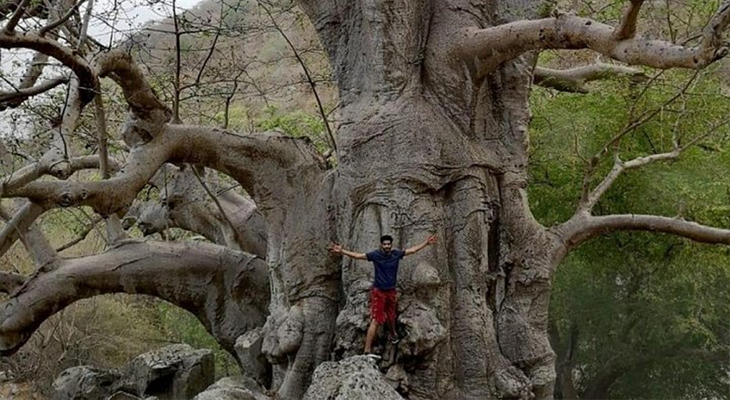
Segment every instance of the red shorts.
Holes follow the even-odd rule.
[[[375,288],[371,288],[371,318],[381,325],[388,321],[395,321],[396,319],[397,302],[396,293],[396,289],[382,290]]]

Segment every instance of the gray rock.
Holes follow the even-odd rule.
[[[176,344],[143,354],[132,360],[125,369],[124,390],[138,396],[155,396],[160,400],[171,400],[190,399],[212,384],[214,380],[214,363],[212,351],[206,349],[196,350],[186,344]]]
[[[263,393],[264,391],[253,379],[243,376],[234,378],[230,377],[223,378],[211,386],[203,392],[199,393],[193,400],[270,400],[273,398]]]
[[[253,379],[260,384],[265,384],[267,375],[266,360],[261,352],[263,337],[261,327],[249,331],[237,338],[236,342],[234,347],[240,361],[242,374]]]
[[[397,364],[393,364],[388,370],[385,376],[385,378],[390,385],[397,391],[400,393],[406,393],[410,390],[409,380],[406,372],[401,365]]]
[[[120,383],[120,374],[115,371],[108,371],[90,366],[79,366],[64,370],[56,379],[53,384],[54,394],[52,400],[99,400],[104,399],[117,390]]]
[[[314,373],[311,384],[304,396],[304,400],[332,399],[337,400],[367,400],[371,399],[388,400],[399,400],[403,399],[384,378],[373,361],[366,356],[355,356],[336,362],[326,362],[319,365]]]
[[[105,399],[108,400],[146,400],[139,397],[126,392],[120,391],[118,391],[113,394],[107,398]]]

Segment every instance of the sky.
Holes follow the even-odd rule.
[[[156,1],[144,0],[98,0],[95,7],[97,17],[92,20],[89,31],[92,36],[104,44],[109,45],[110,41],[117,41],[124,38],[124,36],[136,30],[144,23],[153,20],[159,20],[171,15],[172,8],[170,4],[164,5],[159,4],[153,5],[145,5]],[[189,9],[203,0],[176,0],[176,7],[179,9]],[[113,9],[116,2],[118,12],[106,14],[107,10]],[[114,26],[110,26],[110,21],[114,21]],[[166,0],[165,3],[171,3],[171,0]]]
[[[159,4],[149,5],[149,3],[159,3],[159,0],[96,0],[89,28],[89,35],[107,46],[124,39],[131,33],[135,31],[145,23],[154,20],[160,20],[171,15],[171,8]],[[25,49],[3,49],[0,53],[0,91],[6,91],[11,89],[10,83],[17,84],[24,73],[28,62],[33,57],[33,52]],[[19,110],[15,109],[0,113],[0,137],[22,133],[27,128],[15,124]],[[177,0],[176,5],[180,10],[189,9],[203,0]],[[44,72],[44,77],[58,76],[58,70],[47,71]],[[85,9],[82,5],[81,14],[85,14]],[[110,12],[114,7],[116,3],[116,11]],[[171,3],[171,0],[165,0],[164,3]]]

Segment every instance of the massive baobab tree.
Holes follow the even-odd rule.
[[[580,90],[582,82],[615,67],[557,71],[534,66],[540,49],[588,49],[621,63],[659,68],[702,69],[727,54],[721,36],[730,19],[730,3],[722,2],[693,47],[637,36],[637,20],[643,0],[630,0],[617,26],[550,10],[550,1],[530,0],[472,1],[454,0],[298,1],[314,26],[331,63],[340,98],[340,121],[333,144],[337,163],[318,154],[308,141],[271,133],[244,134],[172,120],[170,108],[157,98],[142,72],[123,48],[91,53],[74,0],[58,0],[47,4],[48,23],[34,30],[20,30],[17,23],[30,8],[27,0],[4,8],[0,49],[26,48],[58,61],[72,72],[63,117],[48,133],[55,143],[76,129],[82,109],[92,106],[99,122],[99,157],[74,157],[54,146],[40,160],[5,177],[1,196],[25,199],[2,231],[3,244],[20,237],[36,256],[37,272],[28,278],[6,273],[1,286],[10,295],[0,310],[0,350],[7,355],[20,348],[43,320],[78,299],[110,292],[141,293],[160,297],[193,312],[228,351],[239,336],[260,327],[261,347],[271,371],[266,384],[283,399],[298,399],[304,394],[316,365],[326,360],[360,353],[367,321],[368,267],[327,254],[327,242],[336,241],[356,249],[371,249],[380,233],[392,233],[400,245],[415,243],[436,232],[442,239],[439,244],[403,262],[400,319],[411,332],[389,367],[405,369],[413,399],[551,398],[555,380],[555,356],[548,341],[548,307],[552,275],[568,252],[599,234],[620,230],[658,231],[710,243],[730,243],[730,231],[668,217],[648,215],[593,215],[595,205],[624,171],[678,157],[690,143],[676,143],[673,151],[622,161],[614,151],[636,125],[627,126],[590,160],[580,201],[572,218],[555,226],[542,226],[532,215],[526,198],[530,85],[536,80],[548,84],[560,81]],[[214,169],[236,180],[257,205],[242,218],[226,216],[233,204],[247,204],[244,198],[217,205],[218,224],[229,224],[226,230],[200,232],[218,243],[173,243],[122,239],[118,220],[160,168],[167,164],[187,165],[188,179],[203,179],[202,168]],[[52,207],[90,206],[108,222],[116,242],[101,254],[71,260],[55,254],[34,227],[33,220]],[[130,110],[122,135],[131,152],[115,175],[111,175],[105,148],[104,110],[100,80],[108,77],[121,88]],[[3,100],[15,103],[48,89],[29,69],[29,78]],[[101,167],[104,180],[64,181],[73,171],[93,165]],[[603,178],[596,177],[597,166],[607,154],[615,156],[614,168]],[[267,246],[262,258],[249,255],[257,241],[262,234]],[[238,226],[254,213],[260,213],[263,222]],[[191,230],[205,225],[178,221]],[[37,179],[50,173],[60,179]],[[62,41],[54,33],[65,28]]]

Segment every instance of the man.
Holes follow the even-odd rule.
[[[371,314],[371,322],[367,332],[364,353],[370,354],[373,340],[380,325],[387,322],[390,329],[389,338],[395,344],[399,340],[396,330],[396,312],[397,308],[396,289],[397,275],[400,261],[404,256],[413,254],[432,244],[436,243],[437,235],[430,235],[424,243],[402,250],[392,248],[393,238],[389,235],[385,235],[380,238],[380,249],[365,254],[346,250],[336,243],[331,243],[329,249],[332,253],[345,255],[354,259],[368,260],[374,264],[374,278],[371,290],[370,306]]]

